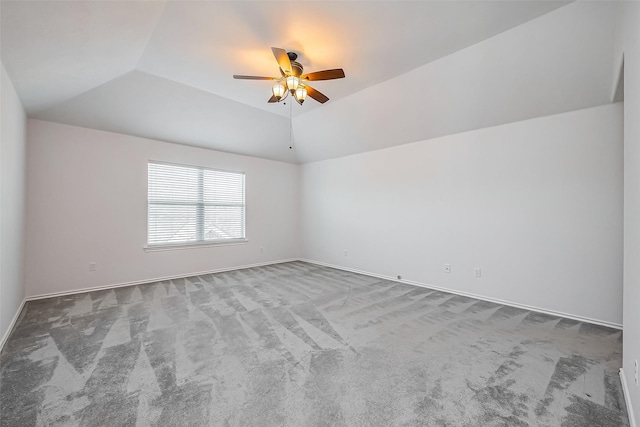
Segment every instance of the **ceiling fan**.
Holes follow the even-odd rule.
[[[307,81],[332,80],[346,77],[342,69],[336,69],[326,70],[303,74],[303,65],[296,61],[298,55],[293,52],[286,52],[284,49],[272,47],[272,51],[278,63],[281,77],[266,77],[256,76],[234,75],[233,79],[262,80],[271,80],[276,82],[272,87],[272,95],[267,103],[274,103],[279,102],[285,99],[289,93],[293,96],[301,106],[307,95],[317,101],[323,103],[327,102],[329,98],[312,87],[308,85]]]

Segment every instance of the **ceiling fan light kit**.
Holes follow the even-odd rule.
[[[283,101],[290,93],[301,106],[308,95],[313,99],[321,103],[327,102],[329,98],[306,83],[307,81],[330,80],[337,79],[345,77],[344,71],[340,69],[325,70],[306,74],[303,74],[304,68],[297,60],[297,54],[293,52],[287,52],[283,49],[272,47],[272,51],[278,63],[282,77],[278,78],[274,77],[249,76],[241,75],[233,75],[234,79],[259,80],[276,80],[272,87],[272,95],[268,102],[271,103],[277,103]]]
[[[298,86],[294,94],[296,100],[301,106],[302,104],[306,98],[307,94],[307,90],[305,86],[303,85],[299,85],[301,86]]]
[[[295,76],[288,76],[286,79],[287,88],[291,91],[295,91],[300,83],[299,78]]]
[[[285,86],[280,82],[276,82],[272,87],[272,91],[273,95],[279,102],[281,98],[282,98],[286,90]]]

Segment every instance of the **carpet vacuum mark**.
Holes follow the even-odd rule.
[[[621,366],[622,333],[617,330],[301,262],[280,264],[28,302],[0,357],[0,425],[5,426],[531,426],[629,426],[617,369]]]

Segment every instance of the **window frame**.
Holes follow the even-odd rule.
[[[188,249],[207,247],[226,246],[246,244],[248,242],[246,221],[247,215],[246,192],[246,173],[242,171],[221,169],[198,165],[161,161],[148,159],[146,163],[147,167],[146,180],[146,209],[145,213],[146,219],[146,242],[142,249],[147,252]],[[243,231],[244,237],[240,238],[209,240],[199,240],[174,243],[167,243],[149,244],[149,164],[155,164],[188,168],[243,175],[243,206],[244,210],[243,221]]]

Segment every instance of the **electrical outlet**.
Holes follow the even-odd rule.
[[[95,262],[89,262],[89,271],[96,271],[96,269],[97,263]]]
[[[347,257],[348,255],[348,251],[346,250],[344,250],[344,256]]]
[[[636,388],[637,387],[639,386],[639,369],[638,360],[635,360],[635,376],[634,376]]]
[[[444,272],[447,273],[451,273],[451,264],[444,264]]]
[[[481,276],[481,268],[474,268],[474,275],[476,278],[480,278]]]
[[[262,247],[259,248],[261,254],[262,253],[264,252],[264,248]]]

